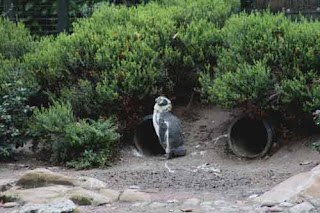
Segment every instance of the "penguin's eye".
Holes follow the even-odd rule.
[[[164,106],[168,104],[168,101],[165,99],[161,99],[159,103],[160,106]]]

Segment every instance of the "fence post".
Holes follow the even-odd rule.
[[[5,16],[7,16],[11,21],[15,21],[15,6],[16,8],[15,1],[13,0],[4,0],[3,3],[3,7]]]
[[[69,12],[68,14],[69,8],[69,0],[58,0],[58,24],[57,28],[58,32],[66,31],[67,33],[69,30]]]

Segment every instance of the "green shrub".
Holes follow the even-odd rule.
[[[13,149],[22,145],[28,136],[27,123],[29,114],[30,116],[32,109],[29,103],[29,98],[35,94],[39,89],[34,79],[26,69],[21,60],[24,54],[33,49],[33,40],[28,30],[20,23],[16,24],[6,19],[0,17],[0,160],[11,156]]]
[[[23,65],[14,59],[0,59],[0,117],[1,115],[0,124],[0,159],[3,157],[9,157],[14,147],[22,146],[28,135],[28,132],[26,124],[31,113],[32,109],[28,100],[32,95],[36,93],[38,89],[37,84],[33,81],[32,77],[25,72]]]
[[[319,102],[317,93],[319,86],[318,78],[320,61],[319,50],[319,36],[320,30],[318,21],[308,21],[302,18],[299,22],[293,21],[282,14],[272,14],[267,11],[249,15],[244,13],[238,15],[234,15],[226,21],[225,25],[221,31],[221,35],[223,38],[223,44],[220,49],[217,66],[201,74],[200,79],[202,87],[201,90],[203,97],[210,102],[214,102],[227,107],[243,107],[248,110],[248,102],[254,105],[260,109],[270,113],[274,112],[291,113],[297,116],[302,113],[311,113]]]
[[[248,100],[255,103],[259,103],[264,106],[268,94],[267,93],[269,87],[272,86],[272,81],[270,75],[270,70],[263,62],[258,62],[252,66],[247,64],[241,65],[238,68],[235,72],[229,72],[225,73],[220,77],[216,78],[213,84],[209,86],[209,90],[208,92],[211,96],[208,98],[217,102],[224,107],[236,107],[247,102]]]
[[[70,103],[54,102],[55,103],[48,108],[42,108],[38,110],[35,110],[33,119],[30,125],[30,131],[33,134],[39,149],[46,154],[46,159],[51,155],[51,161],[56,162],[67,163],[67,165],[80,169],[101,166],[105,166],[108,164],[116,149],[116,143],[119,139],[119,135],[117,132],[117,127],[112,119],[99,119],[95,121],[87,119],[81,119],[77,122],[73,113],[72,108]]]
[[[12,22],[8,19],[0,17],[0,58],[3,57],[6,59],[15,58],[17,59],[22,57],[26,52],[30,51],[33,47],[33,39],[29,31],[23,24],[19,23],[16,23],[18,24]]]

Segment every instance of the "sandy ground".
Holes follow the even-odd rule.
[[[301,172],[307,171],[320,163],[320,156],[318,152],[312,149],[311,143],[319,140],[320,136],[311,136],[307,138],[291,141],[271,156],[252,160],[241,159],[232,154],[227,147],[227,138],[222,138],[216,142],[215,138],[227,133],[228,126],[232,120],[231,114],[218,108],[210,106],[201,106],[187,113],[185,108],[178,108],[176,113],[183,121],[186,140],[187,156],[173,159],[168,161],[159,156],[145,157],[135,157],[130,146],[123,149],[120,154],[120,159],[111,168],[79,171],[58,167],[47,166],[50,170],[73,176],[87,176],[94,177],[106,182],[111,189],[122,190],[132,186],[136,186],[143,190],[150,192],[155,200],[166,201],[172,199],[181,200],[194,197],[204,200],[224,200],[232,203],[241,200],[246,200],[250,195],[263,193],[289,177]],[[20,160],[15,163],[0,164],[0,178],[8,179],[16,178],[26,170],[45,166],[38,162]],[[81,208],[82,212],[149,212],[142,209],[138,211],[133,210],[131,204],[117,203],[111,206]],[[163,208],[160,212],[168,212]]]

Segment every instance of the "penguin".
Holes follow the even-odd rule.
[[[156,133],[159,139],[160,143],[164,149],[168,159],[175,157],[182,156],[186,155],[186,151],[184,145],[184,139],[181,121],[171,112],[172,108],[172,105],[170,100],[164,96],[160,96],[154,100],[155,102],[153,114],[153,125]]]

